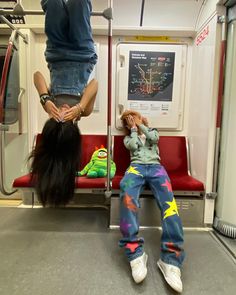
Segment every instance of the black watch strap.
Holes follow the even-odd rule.
[[[40,96],[40,102],[44,107],[45,103],[49,100],[52,100],[50,95],[48,94],[43,94],[41,95]]]

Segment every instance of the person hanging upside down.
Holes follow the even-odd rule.
[[[181,269],[185,254],[183,248],[183,230],[176,203],[173,194],[170,180],[165,169],[160,163],[160,158],[157,144],[159,137],[157,129],[149,127],[147,119],[142,117],[140,113],[130,110],[123,112],[121,119],[128,135],[124,137],[124,145],[130,151],[131,159],[131,163],[126,172],[120,184],[121,193],[120,194],[120,229],[123,236],[120,242],[120,246],[124,247],[126,255],[130,264],[133,278],[136,283],[142,282],[145,278],[147,274],[147,266],[148,255],[143,251],[144,239],[138,236],[139,229],[138,218],[139,198],[140,194],[147,184],[153,193],[157,204],[161,211],[162,223],[161,250],[161,256],[157,264],[168,284],[177,292],[182,292]]]
[[[48,113],[49,117],[43,128],[40,141],[30,155],[32,178],[35,183],[36,189],[39,199],[44,206],[47,204],[54,206],[64,205],[70,201],[74,193],[75,177],[80,161],[80,149],[81,137],[77,122],[81,117],[90,115],[93,109],[98,88],[98,82],[94,79],[87,85],[89,77],[97,61],[97,55],[95,50],[90,21],[90,17],[92,10],[91,0],[42,0],[41,4],[45,14],[45,31],[47,38],[45,56],[50,73],[50,87],[48,87],[43,75],[38,70],[34,75],[34,83],[40,97],[40,101],[45,111]]]

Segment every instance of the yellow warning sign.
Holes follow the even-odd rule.
[[[125,41],[130,41],[147,42],[164,42],[173,43],[180,42],[180,40],[178,39],[174,39],[170,37],[166,36],[135,36],[133,37],[125,37]]]

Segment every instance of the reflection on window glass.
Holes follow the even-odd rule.
[[[6,46],[2,45],[0,45],[0,79],[2,76],[2,72],[5,58],[6,50],[7,49]]]
[[[10,68],[8,73],[7,84],[5,93],[4,114],[4,123],[7,124],[11,124],[15,123],[18,119],[18,96],[20,92],[19,77],[19,57],[18,52],[17,50],[13,50],[13,52],[10,63]]]

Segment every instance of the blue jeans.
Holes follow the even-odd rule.
[[[48,65],[50,72],[50,76],[51,82],[50,91],[53,96],[64,94],[79,96],[82,96],[83,92],[94,66],[92,63],[71,62],[67,61],[68,62],[63,62],[49,63]]]
[[[125,252],[129,261],[135,259],[143,254],[143,247],[144,239],[138,237],[139,228],[138,219],[139,197],[146,184],[148,185],[153,193],[158,206],[161,212],[162,222],[161,251],[161,259],[166,263],[181,267],[185,254],[183,248],[183,232],[181,220],[179,216],[176,203],[173,194],[169,177],[168,176],[164,167],[158,164],[139,164],[131,163],[120,183],[121,192],[120,197],[120,229],[123,237],[120,241],[120,246],[125,248]]]
[[[97,60],[90,22],[90,15],[92,10],[92,6],[90,0],[42,0],[41,3],[42,7],[45,12],[45,32],[48,39],[45,54],[46,59],[50,71],[51,79],[51,91],[53,95],[63,94],[76,95],[81,95],[87,83],[90,74]]]

